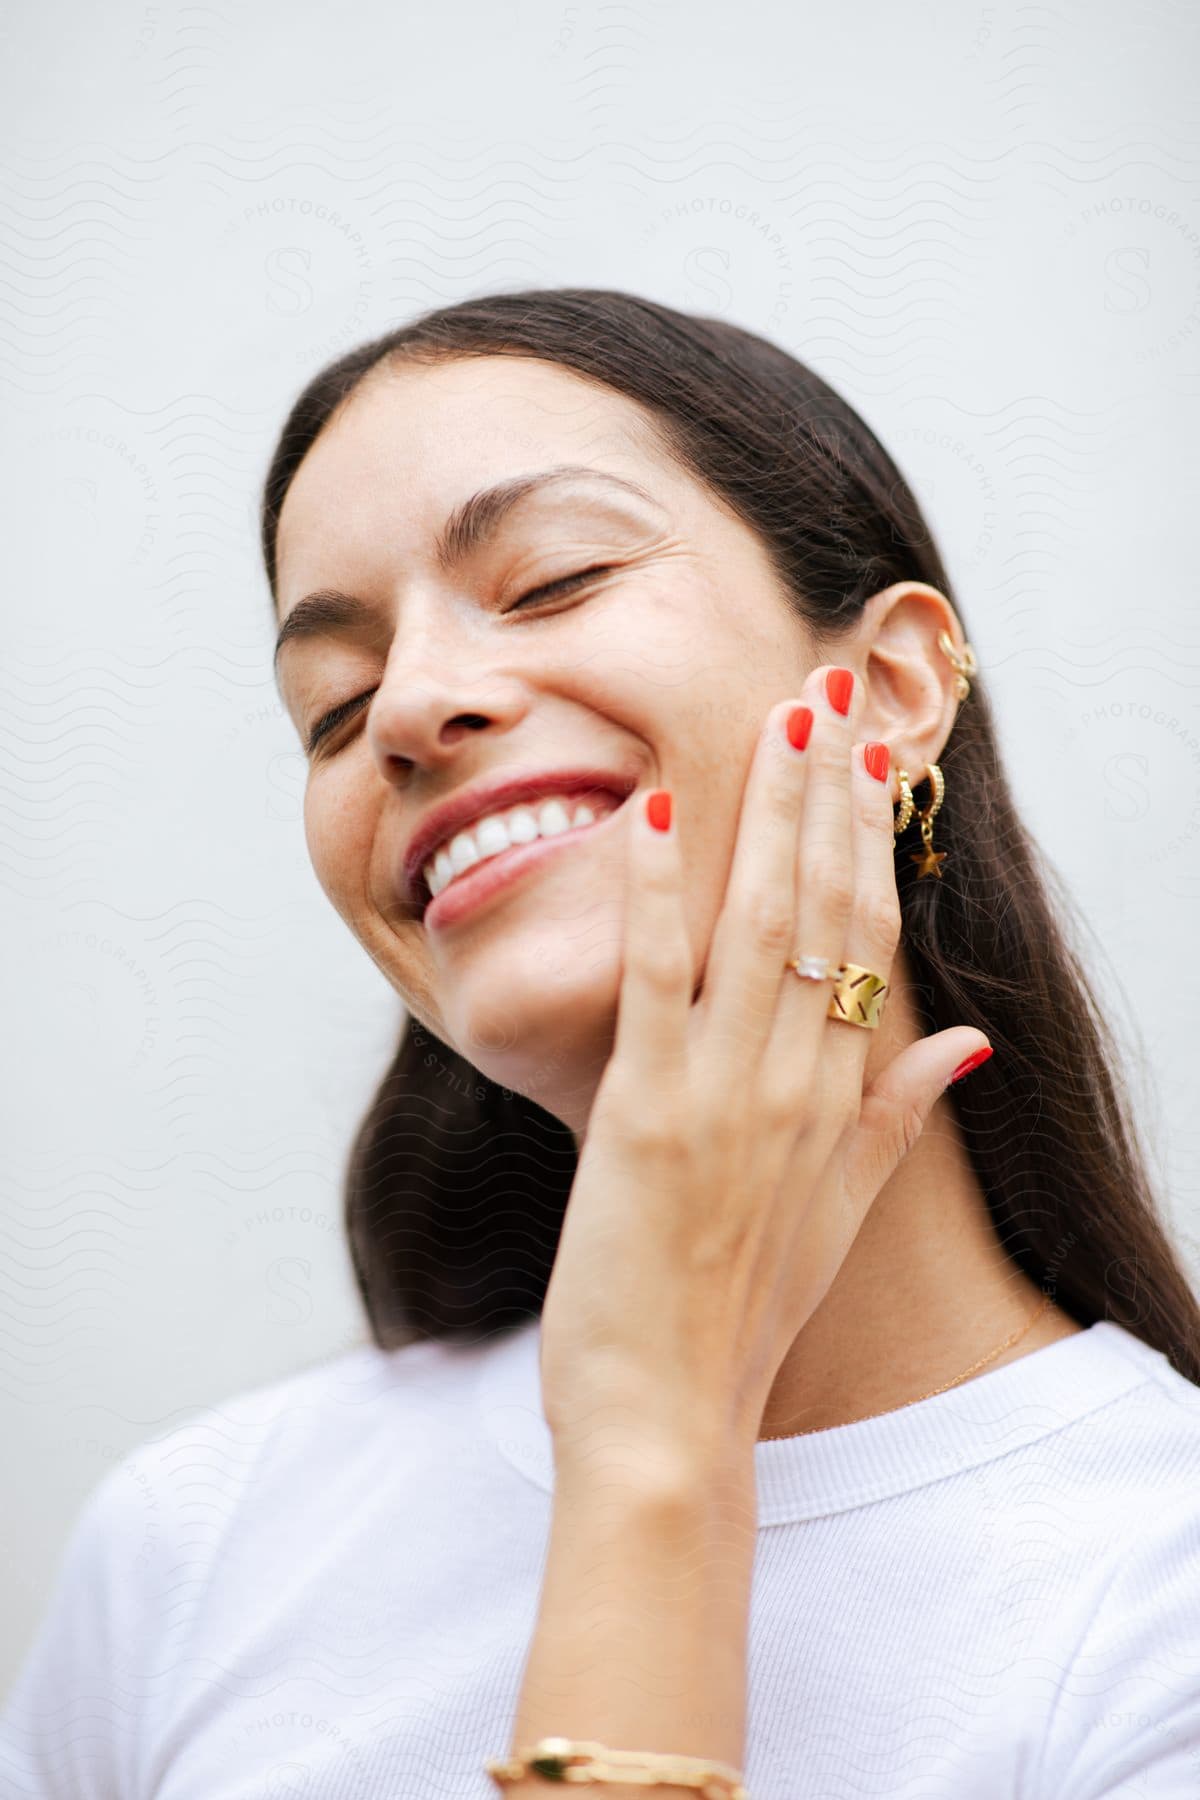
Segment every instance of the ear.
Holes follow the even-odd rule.
[[[903,581],[878,592],[866,602],[860,621],[857,647],[866,678],[866,694],[859,734],[890,744],[892,766],[908,768],[915,783],[927,764],[938,760],[950,733],[960,703],[954,668],[938,642],[939,633],[945,629],[957,647],[964,642],[964,633],[951,603],[939,590],[919,581]]]

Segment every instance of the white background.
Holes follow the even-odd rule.
[[[434,305],[495,289],[576,284],[623,288],[763,331],[811,363],[862,411],[912,479],[938,533],[998,715],[1018,804],[1093,927],[1095,984],[1118,1017],[1167,1212],[1194,1272],[1200,1272],[1196,1033],[1200,814],[1200,623],[1194,597],[1200,326],[1198,15],[1185,5],[760,4],[450,0],[431,6],[52,4],[11,24],[0,90],[7,186],[0,271],[5,539],[2,823],[6,928],[3,1385],[5,1596],[0,1680],[14,1671],[45,1600],[65,1535],[90,1489],[135,1443],[200,1406],[335,1353],[363,1336],[341,1235],[339,1179],[352,1132],[399,1039],[400,1004],[322,896],[300,827],[304,763],[271,681],[272,616],[255,537],[259,485],[285,409],[332,356]]]

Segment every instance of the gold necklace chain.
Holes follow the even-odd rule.
[[[1047,1293],[1040,1304],[1021,1328],[985,1356],[979,1359],[955,1379],[898,1407],[885,1409],[884,1412],[902,1410],[904,1406],[914,1404],[947,1391],[977,1372],[1025,1336],[1050,1305],[1051,1296]],[[811,1434],[803,1432],[776,1434],[758,1438],[758,1442],[783,1441],[789,1437]],[[865,1415],[870,1419],[884,1414]]]

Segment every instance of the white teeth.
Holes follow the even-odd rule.
[[[496,854],[510,847],[511,840],[509,831],[504,821],[499,817],[493,815],[480,822],[475,829],[474,836],[480,858]]]
[[[557,835],[572,828],[570,818],[563,803],[555,798],[544,803],[539,807],[537,815],[540,832],[543,836]]]
[[[455,874],[462,873],[480,859],[473,835],[468,831],[462,831],[449,842],[448,851]]]
[[[513,843],[524,844],[534,841],[539,835],[537,818],[530,808],[521,806],[515,809],[508,817],[508,829]]]
[[[511,846],[531,843],[540,837],[550,837],[595,823],[597,815],[592,806],[583,801],[576,803],[571,813],[561,800],[553,797],[537,806],[518,805],[506,813],[490,815],[476,822],[470,830],[460,832],[438,850],[435,857],[425,864],[423,871],[431,896],[435,897],[456,877],[486,858],[499,854]],[[605,805],[600,811],[605,817],[609,808]]]

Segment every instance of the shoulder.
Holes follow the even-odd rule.
[[[1087,1604],[1075,1619],[1062,1665],[1054,1671],[1057,1692],[1046,1742],[1041,1791],[1059,1800],[1106,1800],[1117,1793],[1194,1794],[1200,1781],[1200,1647],[1195,1628],[1200,1612],[1200,1490],[1185,1492],[1168,1482],[1160,1494],[1149,1480],[1143,1505],[1122,1515],[1120,1533],[1090,1585]]]
[[[1080,1355],[1067,1367],[1085,1395],[1089,1387],[1095,1391],[1093,1403],[1083,1408],[1061,1440],[1061,1451],[1080,1477],[1076,1489],[1082,1502],[1092,1499],[1097,1523],[1113,1528],[1114,1542],[1123,1541],[1121,1522],[1143,1516],[1148,1504],[1159,1510],[1200,1491],[1200,1388],[1175,1368],[1167,1356],[1113,1321],[1099,1321],[1074,1340]]]
[[[1145,1792],[1190,1794],[1200,1773],[1200,1650],[1194,1624],[1200,1613],[1200,1388],[1176,1369],[1167,1356],[1112,1321],[1091,1326],[1092,1352],[1099,1362],[1124,1364],[1132,1379],[1115,1395],[1081,1417],[1062,1442],[1072,1478],[1053,1489],[1059,1503],[1043,1523],[1072,1545],[1076,1580],[1071,1602],[1063,1609],[1058,1654],[1046,1668],[1056,1688],[1038,1792],[1053,1793],[1057,1800],[1107,1800],[1127,1780],[1154,1782]]]
[[[194,1408],[138,1443],[95,1484],[79,1508],[60,1554],[48,1601],[0,1715],[0,1759],[13,1795],[64,1800],[69,1796],[140,1791],[138,1772],[145,1722],[162,1696],[162,1670],[181,1667],[191,1620],[203,1600],[212,1563],[233,1530],[242,1504],[291,1433],[291,1422],[311,1424],[319,1438],[323,1420],[336,1414],[337,1396],[363,1391],[379,1353],[359,1349],[287,1377],[254,1386],[214,1403]]]
[[[287,1375],[250,1385],[218,1400],[180,1410],[178,1416],[137,1442],[91,1491],[78,1514],[70,1542],[73,1555],[110,1568],[114,1580],[135,1576],[152,1588],[177,1568],[180,1542],[209,1559],[256,1499],[290,1491],[301,1495],[319,1471],[341,1469],[366,1452],[382,1428],[399,1457],[409,1433],[404,1424],[436,1404],[436,1394],[455,1383],[455,1364],[445,1345],[432,1339],[387,1352],[363,1343]]]
[[[417,1413],[447,1382],[448,1349],[442,1342],[428,1339],[387,1352],[363,1343],[285,1376],[262,1382],[185,1413],[177,1422],[138,1443],[127,1459],[127,1481],[179,1506],[206,1507],[215,1512],[231,1511],[249,1490],[280,1475],[285,1478],[310,1464],[339,1464],[370,1438],[374,1428],[405,1414]]]

